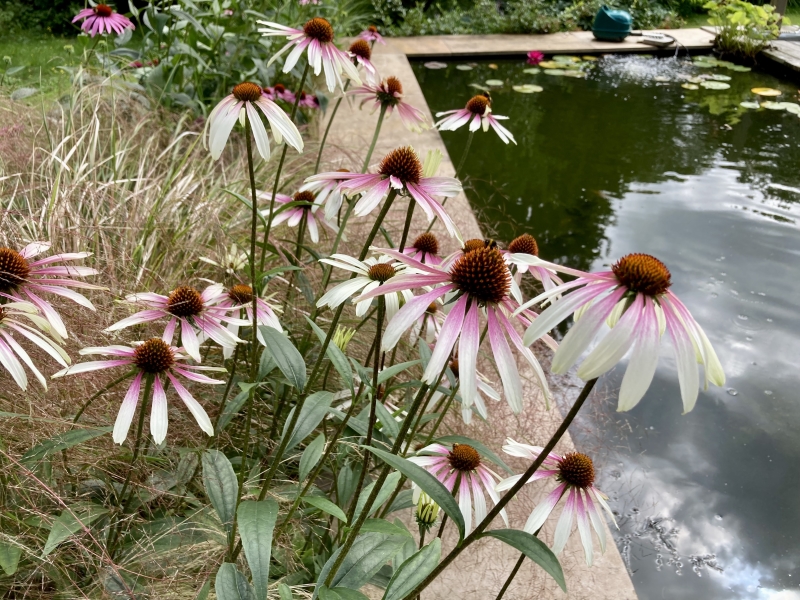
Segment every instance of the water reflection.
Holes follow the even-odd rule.
[[[595,426],[578,441],[603,453],[602,485],[613,493],[621,524],[619,543],[626,555],[640,598],[680,598],[800,600],[800,548],[795,539],[800,527],[800,479],[793,474],[800,459],[800,403],[796,401],[797,361],[800,351],[799,279],[794,273],[800,251],[800,171],[800,119],[785,112],[741,109],[739,102],[753,99],[750,88],[760,86],[782,88],[785,99],[797,90],[761,73],[731,73],[731,89],[692,91],[652,78],[686,71],[679,61],[616,59],[601,62],[585,80],[522,74],[522,63],[500,63],[496,71],[481,65],[469,73],[450,67],[433,73],[414,65],[432,110],[454,109],[474,92],[467,84],[505,77],[507,86],[493,92],[495,111],[506,116],[520,146],[505,147],[492,133],[479,135],[465,167],[471,182],[469,197],[499,241],[527,231],[539,239],[542,256],[582,268],[598,269],[630,251],[656,254],[672,269],[674,290],[691,309],[714,343],[728,375],[727,387],[702,393],[694,412],[682,417],[674,362],[666,353],[648,396],[631,413],[615,414],[612,401],[584,417]],[[466,132],[444,133],[451,156],[459,158]],[[537,83],[546,89],[538,95],[511,92],[511,83]],[[612,393],[623,372],[621,367],[604,381]]]

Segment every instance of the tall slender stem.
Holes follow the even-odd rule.
[[[379,115],[375,131],[367,154],[360,173],[366,173],[368,167],[377,142],[385,115],[387,107],[382,104]]]
[[[523,563],[526,556],[523,552],[520,556],[510,574],[497,595],[496,600],[501,600],[508,588],[520,569]]]
[[[411,197],[408,198],[409,205],[407,211],[404,227],[398,247],[398,251],[402,253],[405,248],[405,245],[407,241],[410,228],[416,203],[416,201]]]
[[[337,113],[344,96],[344,94],[347,90],[351,82],[350,80],[347,80],[344,85],[343,90],[343,95],[337,99],[336,103],[333,108],[322,138],[321,140],[317,158],[314,170],[314,174],[318,174],[324,147],[330,130],[334,119]]]
[[[588,397],[596,382],[597,378],[587,381],[580,394],[556,431],[538,456],[514,486],[507,492],[487,515],[465,539],[445,557],[429,575],[409,593],[405,596],[404,600],[416,597],[471,544],[476,541],[488,526],[535,473],[566,432]]]

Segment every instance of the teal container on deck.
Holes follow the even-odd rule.
[[[605,5],[600,8],[595,18],[592,29],[595,38],[599,40],[608,41],[622,41],[631,33],[632,25],[632,18],[629,12],[623,10],[611,9]]]

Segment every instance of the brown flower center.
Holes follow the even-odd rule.
[[[329,21],[321,17],[315,17],[306,22],[303,28],[305,35],[316,40],[323,43],[327,43],[332,41],[334,37],[334,31]]]
[[[253,291],[250,285],[237,284],[228,289],[228,297],[238,304],[251,304],[253,297]]]
[[[103,17],[110,17],[113,13],[113,9],[109,5],[103,4],[97,4],[93,9],[96,15]]]
[[[315,199],[315,195],[309,191],[302,191],[294,194],[293,199],[295,201],[300,201],[304,202],[313,203]],[[310,209],[310,206],[300,207],[306,209]]]
[[[469,253],[478,249],[486,247],[483,239],[468,239],[464,244],[462,251],[465,254]]]
[[[394,150],[384,157],[380,164],[379,173],[386,176],[393,176],[397,178],[404,184],[409,183],[418,184],[422,176],[423,169],[418,157],[414,151],[410,146],[405,146]]]
[[[30,269],[26,260],[20,253],[10,248],[2,247],[0,250],[0,293],[8,293],[14,290],[20,285],[26,281],[30,273]]]
[[[512,253],[521,253],[538,256],[538,245],[534,237],[528,234],[524,234],[514,239],[509,245],[508,251]]]
[[[576,452],[566,454],[558,464],[558,480],[579,488],[585,489],[593,484],[595,477],[594,469],[592,460],[585,454]]]
[[[251,82],[245,82],[235,85],[232,92],[236,100],[243,101],[254,102],[260,98],[262,94],[262,90],[260,86]]]
[[[435,302],[431,302],[426,310],[427,314],[435,314],[439,309],[438,304]]]
[[[152,338],[136,348],[134,354],[134,363],[145,372],[154,374],[164,372],[173,366],[175,361],[173,352],[169,345],[160,338]]]
[[[488,106],[490,105],[490,99],[483,95],[476,95],[467,102],[466,109],[470,111],[471,113],[480,115],[484,115]]]
[[[437,239],[433,233],[425,232],[417,237],[413,244],[413,247],[421,252],[428,254],[437,255],[439,250],[439,244]]]
[[[371,51],[370,44],[366,40],[358,39],[352,43],[349,50],[354,55],[366,60],[370,60],[371,56]]]
[[[275,84],[273,88],[274,92],[279,93],[283,93],[287,90],[283,84],[277,83],[279,84]]]
[[[167,311],[173,315],[182,318],[198,315],[203,311],[204,303],[200,294],[197,290],[189,286],[180,286],[169,295],[167,303]]]
[[[612,271],[620,283],[631,291],[651,296],[655,296],[665,293],[671,285],[671,275],[669,270],[661,261],[650,255],[639,253],[625,255],[612,266]]]
[[[457,358],[454,358],[454,359],[450,361],[449,366],[453,373],[456,378],[460,377],[459,376],[459,362]]]
[[[383,81],[376,94],[377,99],[384,105],[395,106],[400,103],[403,90],[402,84],[397,78],[392,76]]]
[[[372,25],[368,26],[367,30],[372,33],[378,33],[378,30],[376,26],[375,25]]]
[[[453,444],[453,447],[448,457],[451,467],[457,471],[468,472],[475,470],[480,465],[481,461],[479,453],[471,446],[466,444]]]
[[[395,276],[396,272],[395,268],[391,265],[387,263],[377,263],[369,268],[368,275],[371,280],[378,281],[382,283]]]
[[[484,247],[466,253],[455,262],[450,272],[451,279],[462,292],[477,300],[481,303],[498,303],[506,297],[510,289],[511,279],[508,269],[499,250],[491,247]]]

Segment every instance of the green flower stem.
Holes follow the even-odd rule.
[[[301,220],[298,226],[298,231],[295,249],[295,253],[293,261],[296,266],[300,267],[301,261],[302,246],[306,228],[306,219],[301,219]],[[290,274],[283,310],[284,316],[293,296],[294,284],[294,280],[296,271],[292,270]]]
[[[462,169],[464,165],[472,143],[475,131],[470,131],[468,137],[466,145],[463,151],[457,168],[455,174],[455,178],[458,179]],[[430,232],[439,217],[434,217],[425,232]],[[444,198],[442,202],[443,207],[446,203],[448,198]]]
[[[360,173],[366,173],[367,170],[379,136],[387,108],[387,106],[382,104],[379,115],[375,131],[367,154]]]
[[[402,234],[398,247],[398,252],[403,252],[405,245],[407,241],[410,228],[416,203],[416,201],[411,197],[408,198],[409,205],[407,210],[406,219],[404,224],[404,228]]]
[[[510,574],[497,595],[496,600],[501,600],[508,588],[520,569],[526,557],[524,553],[521,553],[520,556]]]
[[[448,411],[460,386],[456,385],[446,401],[444,406],[440,412],[439,416],[428,436],[423,444],[423,447],[430,444],[437,431]]]
[[[269,214],[267,218],[267,224],[265,230],[260,260],[260,271],[263,271],[266,257],[266,249],[272,225],[275,201],[275,197],[278,191],[280,179],[288,148],[288,144],[284,141],[283,147],[280,158],[274,181],[272,196],[270,200]],[[298,108],[300,98],[310,67],[307,61],[303,72],[292,110],[290,116],[291,121],[294,121]]]
[[[133,376],[138,370],[134,369],[111,382],[99,390],[88,399],[81,407],[73,419],[73,426],[76,424],[86,409],[99,397],[123,381]]]
[[[533,475],[538,469],[566,432],[585,402],[597,381],[597,378],[587,381],[577,399],[557,430],[537,457],[515,485],[507,492],[487,515],[465,539],[447,555],[429,575],[409,593],[405,596],[404,600],[416,597],[433,581],[470,545],[475,542],[488,526]]]
[[[236,371],[239,351],[239,345],[237,344],[234,350],[234,354],[232,360],[231,371],[224,391],[219,410],[214,422],[214,432],[217,433],[219,422],[226,406],[228,397],[232,388],[233,383]],[[209,436],[207,447],[209,446],[213,437]]]
[[[317,158],[314,170],[314,174],[318,174],[324,147],[333,122],[344,96],[344,92],[346,92],[351,82],[349,79],[345,83],[343,89],[343,95],[337,99],[336,103],[332,111],[322,138],[321,140]]]

